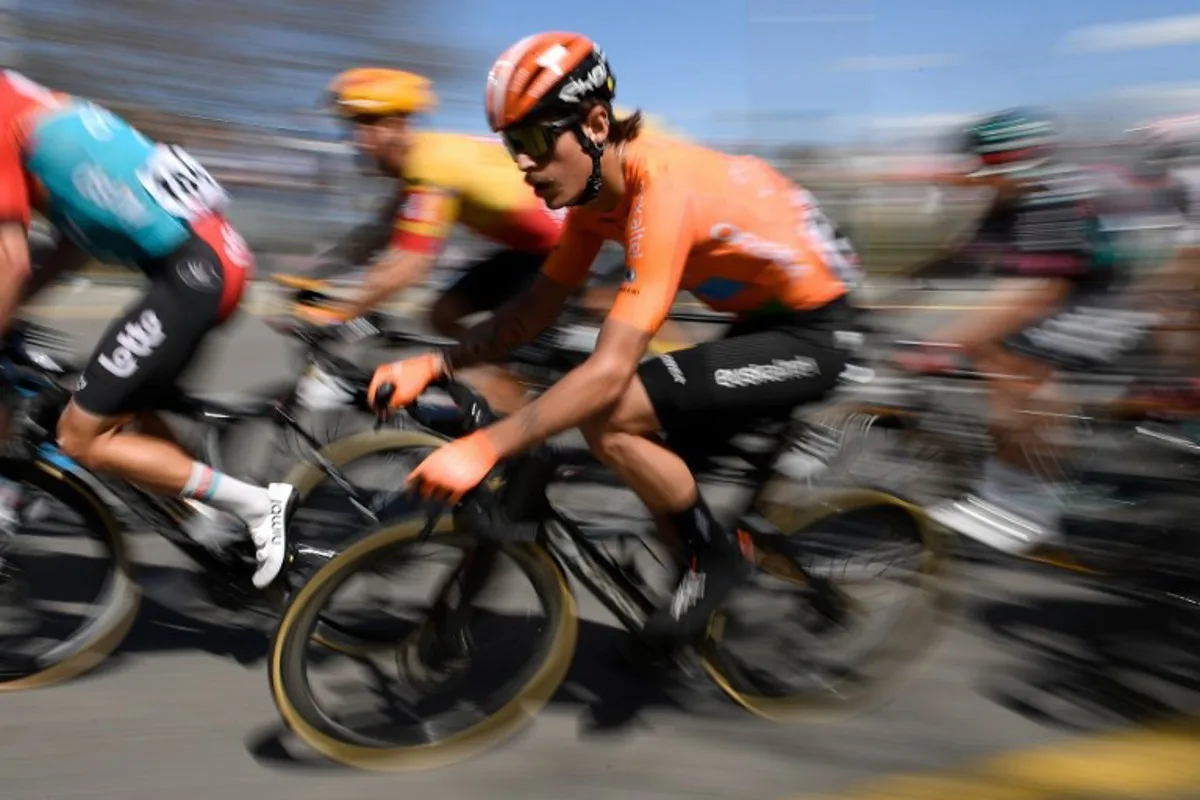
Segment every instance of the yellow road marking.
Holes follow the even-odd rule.
[[[841,793],[817,796],[799,796],[793,800],[1083,800],[1150,799],[1180,797],[1185,792],[1195,792],[1200,785],[1200,719],[1190,718],[1155,727],[1108,733],[990,757],[960,769],[945,772],[894,776],[871,781]]]

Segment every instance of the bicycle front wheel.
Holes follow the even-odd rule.
[[[565,574],[547,551],[536,545],[491,546],[497,562],[487,570],[496,601],[483,606],[484,594],[462,589],[464,566],[482,551],[479,540],[454,532],[445,517],[426,541],[420,541],[421,519],[388,525],[357,541],[316,571],[291,602],[274,637],[269,668],[273,699],[284,721],[309,747],[337,762],[371,770],[409,770],[433,768],[460,761],[505,740],[531,719],[550,698],[567,673],[577,638],[577,611]],[[320,622],[357,606],[393,609],[395,638],[391,647],[346,654],[311,645]],[[537,618],[514,612],[522,585],[542,609]],[[367,588],[383,569],[405,568],[404,578],[389,577]],[[380,587],[403,596],[398,598],[379,595]],[[497,570],[504,561],[516,570]]]
[[[135,621],[142,596],[131,576],[131,567],[120,526],[101,499],[76,477],[50,464],[34,461],[13,461],[0,463],[0,476],[20,487],[21,501],[15,528],[0,533],[0,692],[41,688],[64,682],[97,667],[123,640]]]

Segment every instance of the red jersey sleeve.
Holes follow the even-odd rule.
[[[31,221],[31,212],[29,179],[23,165],[21,149],[14,131],[10,130],[0,137],[0,222],[19,222],[28,229]]]

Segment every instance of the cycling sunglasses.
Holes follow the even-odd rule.
[[[575,125],[577,120],[574,116],[563,119],[530,124],[505,130],[500,134],[509,153],[514,158],[523,154],[535,160],[541,160],[554,150],[556,141],[561,134]]]

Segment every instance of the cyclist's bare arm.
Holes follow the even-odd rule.
[[[371,261],[378,254],[387,249],[401,201],[398,196],[384,203],[377,214],[369,221],[355,228],[320,256],[320,263],[312,275],[315,278],[326,278],[351,269],[355,269]]]
[[[558,243],[547,259],[538,278],[527,291],[515,297],[496,311],[492,317],[467,331],[458,346],[448,353],[454,368],[498,361],[521,345],[531,342],[557,319],[571,295],[585,282],[589,268],[599,254],[603,241],[598,235],[576,229],[568,222]]]
[[[584,362],[566,374],[555,385],[514,414],[490,427],[489,439],[501,455],[510,455],[591,419],[614,406],[627,393],[650,341],[663,323],[677,295],[686,262],[691,233],[690,206],[678,198],[685,196],[666,181],[651,188],[644,184],[632,203],[643,210],[635,220],[644,230],[641,249],[628,255],[631,277],[621,291],[600,330],[595,349]],[[555,251],[542,269],[545,276],[563,276],[565,285],[583,283],[587,269],[600,249],[600,241],[568,225],[563,240],[568,245]],[[626,237],[632,231],[627,222]]]
[[[391,248],[372,265],[364,279],[360,291],[349,303],[345,313],[348,318],[359,316],[395,294],[423,280],[434,263],[435,255],[397,248]]]
[[[457,223],[460,212],[460,200],[454,191],[435,186],[418,186],[407,189],[401,197],[386,254],[372,266],[358,295],[351,302],[346,316],[357,316],[396,293],[423,279]]]
[[[526,291],[514,297],[498,309],[492,316],[469,329],[458,344],[446,352],[450,365],[455,369],[497,362],[519,347],[532,341],[555,322],[573,291],[572,287],[557,282],[543,275],[538,277]]]
[[[559,433],[572,429],[604,409],[615,405],[628,389],[653,334],[619,320],[608,319],[601,328],[595,350],[584,362],[569,372],[545,392],[518,411],[490,428],[489,439],[501,454],[509,455],[520,452]]]
[[[22,300],[23,292],[31,273],[30,253],[26,227],[20,222],[0,222],[0,330],[8,330],[12,316]]]
[[[1068,280],[1055,278],[1046,279],[1006,278],[987,294],[987,304],[978,310],[961,316],[928,337],[930,341],[959,346],[967,353],[975,355],[1044,316],[1060,305],[1070,293],[1071,286]]]

